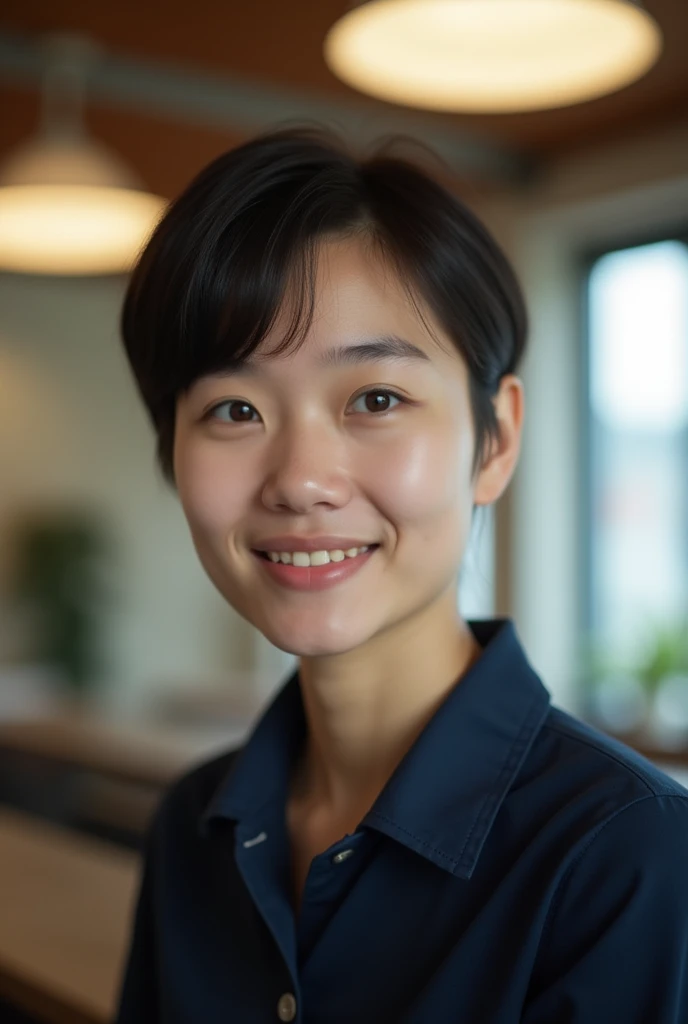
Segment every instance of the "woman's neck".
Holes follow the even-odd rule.
[[[332,820],[344,820],[368,810],[401,760],[459,680],[483,652],[466,623],[457,616],[454,593],[449,608],[434,608],[426,622],[405,623],[403,635],[378,637],[374,648],[324,660],[310,659],[301,664],[299,673],[307,725],[306,741],[292,776],[290,794],[306,814],[309,807]]]

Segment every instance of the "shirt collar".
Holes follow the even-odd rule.
[[[448,695],[396,769],[361,824],[388,835],[458,877],[470,878],[496,815],[550,710],[550,695],[528,661],[510,618],[467,621],[483,652]],[[289,677],[257,723],[200,819],[204,833],[213,818],[241,819],[255,816],[265,805],[277,800],[284,807],[292,765],[307,732],[297,670]]]

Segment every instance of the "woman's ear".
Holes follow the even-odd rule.
[[[522,382],[516,375],[510,374],[502,378],[499,389],[493,400],[501,437],[493,440],[490,452],[476,478],[474,496],[474,505],[489,505],[496,501],[505,490],[509,483],[517,465],[520,449],[524,412],[524,391]]]

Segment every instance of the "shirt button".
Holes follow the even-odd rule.
[[[282,995],[278,1001],[277,1012],[280,1021],[289,1022],[293,1021],[296,1016],[296,999],[292,993],[287,992]]]
[[[332,856],[332,861],[334,864],[338,864],[344,861],[354,853],[354,849],[347,849],[336,854]]]

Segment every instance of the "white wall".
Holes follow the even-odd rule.
[[[179,504],[153,469],[153,435],[134,389],[117,334],[117,319],[124,286],[123,278],[56,279],[0,274],[0,523],[25,504],[79,502],[100,512],[109,520],[117,550],[112,581],[118,592],[105,639],[109,666],[100,681],[104,700],[129,709],[144,703],[151,689],[189,681],[201,683],[226,679],[233,670],[249,670],[254,664],[255,633],[220,598],[199,567]],[[4,614],[5,633],[0,635],[0,656],[11,652],[16,624]],[[5,548],[3,563],[7,568],[10,553]],[[263,657],[262,667],[275,668]]]

